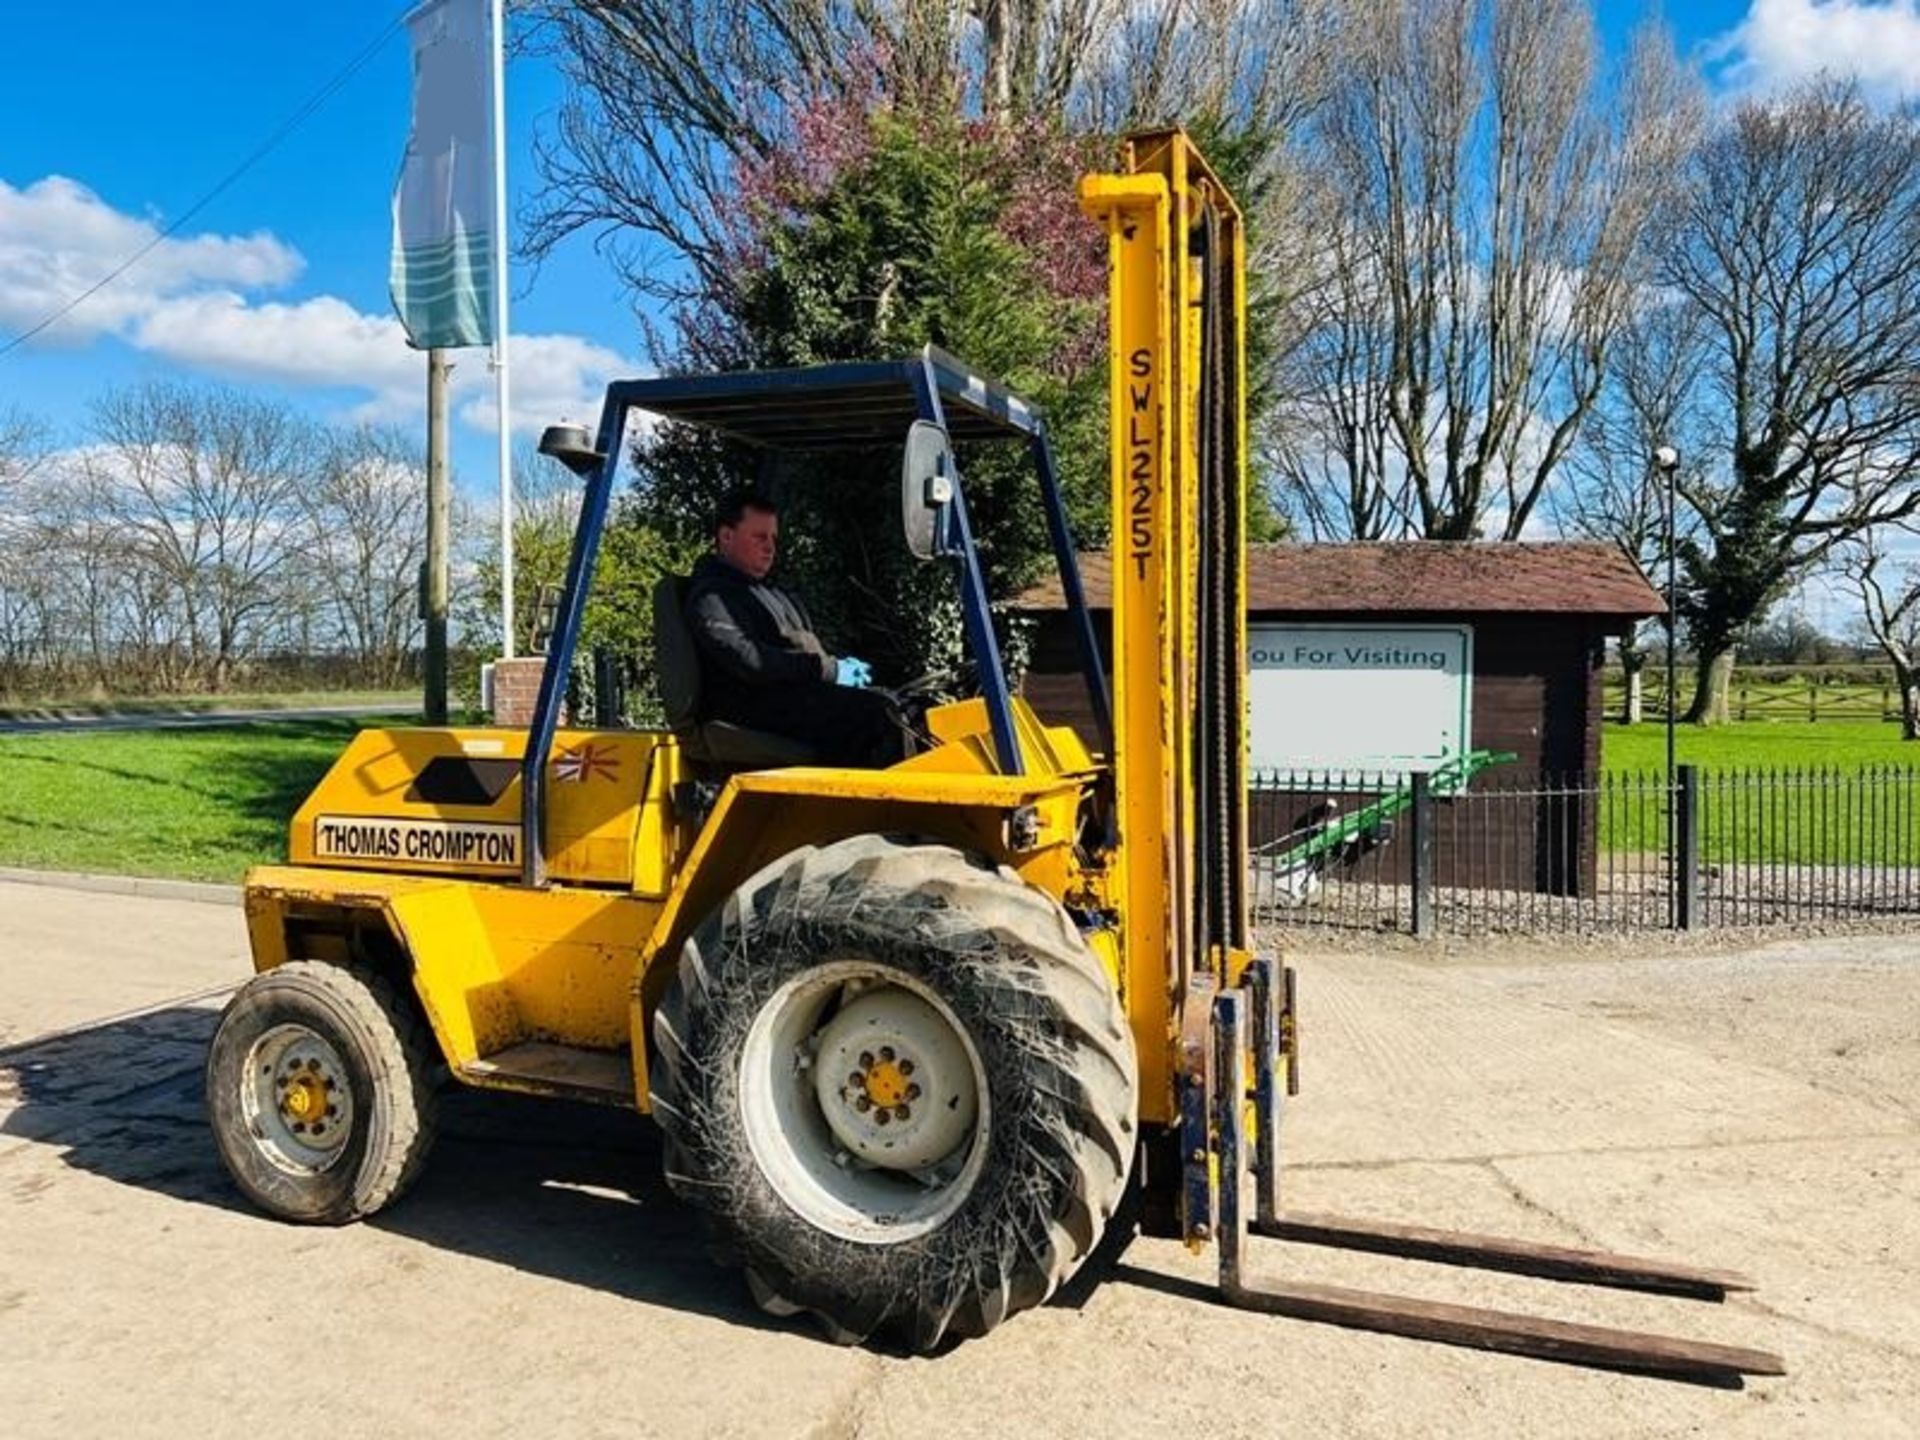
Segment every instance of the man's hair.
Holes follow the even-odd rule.
[[[741,486],[726,492],[714,510],[713,531],[738,526],[748,510],[755,510],[778,516],[779,511],[776,502],[765,493],[751,486]]]

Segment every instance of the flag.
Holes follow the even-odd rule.
[[[412,127],[393,202],[394,233],[390,277],[391,300],[414,348],[481,346],[493,341],[493,161],[489,141],[490,76],[488,0],[428,0],[407,17],[413,40],[414,87]]]

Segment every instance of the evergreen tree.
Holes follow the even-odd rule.
[[[1076,211],[1075,182],[1100,156],[1087,144],[1039,122],[1017,125],[879,110],[823,116],[802,135],[831,131],[835,142],[802,145],[744,173],[735,280],[679,313],[680,361],[689,369],[780,367],[907,357],[931,342],[1018,391],[1045,413],[1076,538],[1084,545],[1104,543],[1107,513],[1104,257],[1100,234]],[[636,519],[688,543],[705,539],[710,505],[730,485],[757,479],[784,505],[782,576],[800,590],[833,648],[867,657],[892,682],[956,665],[961,651],[956,591],[946,567],[912,562],[898,531],[898,442],[856,456],[764,458],[670,425],[642,447]],[[993,597],[1003,599],[1037,578],[1051,557],[1036,475],[1024,445],[1001,443],[964,447],[958,456],[969,513]]]

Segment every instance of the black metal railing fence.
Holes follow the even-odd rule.
[[[1253,850],[1252,903],[1261,923],[1431,935],[1510,933],[1571,934],[1920,916],[1920,766],[1714,770],[1682,765],[1669,783],[1666,771],[1520,776],[1483,773],[1458,794],[1437,793],[1424,775],[1264,773],[1255,778],[1249,812]]]

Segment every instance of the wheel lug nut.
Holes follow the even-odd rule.
[[[897,1058],[893,1047],[881,1047],[880,1056],[883,1061],[892,1062]]]
[[[325,1090],[330,1091],[335,1088],[335,1082],[331,1077],[323,1078],[322,1085]]]
[[[307,1127],[303,1122],[295,1121],[291,1127],[294,1133],[305,1133]]]
[[[901,1104],[896,1106],[893,1112],[896,1118],[903,1121],[910,1118],[910,1110],[907,1104]]]
[[[917,1100],[921,1095],[921,1088],[916,1084],[910,1084],[907,1088],[905,1094],[906,1100],[910,1101]]]
[[[873,1103],[869,1097],[862,1093],[855,1099],[854,1103],[857,1110],[863,1113],[871,1110]]]
[[[325,1113],[328,1118],[334,1117],[337,1113],[337,1106],[330,1104],[326,1107]],[[910,1092],[909,1098],[915,1098]]]
[[[854,1086],[862,1086],[865,1080],[865,1076],[863,1072],[859,1071],[851,1071],[848,1076],[848,1084]]]
[[[914,1063],[909,1059],[902,1059],[899,1063],[899,1068],[901,1073],[906,1076],[911,1076],[914,1072]]]
[[[859,1063],[863,1070],[871,1068],[875,1063],[875,1058],[872,1052],[863,1051],[859,1058]]]
[[[883,1126],[889,1123],[891,1116],[888,1110],[883,1108],[877,1111],[875,1118],[877,1123]]]

